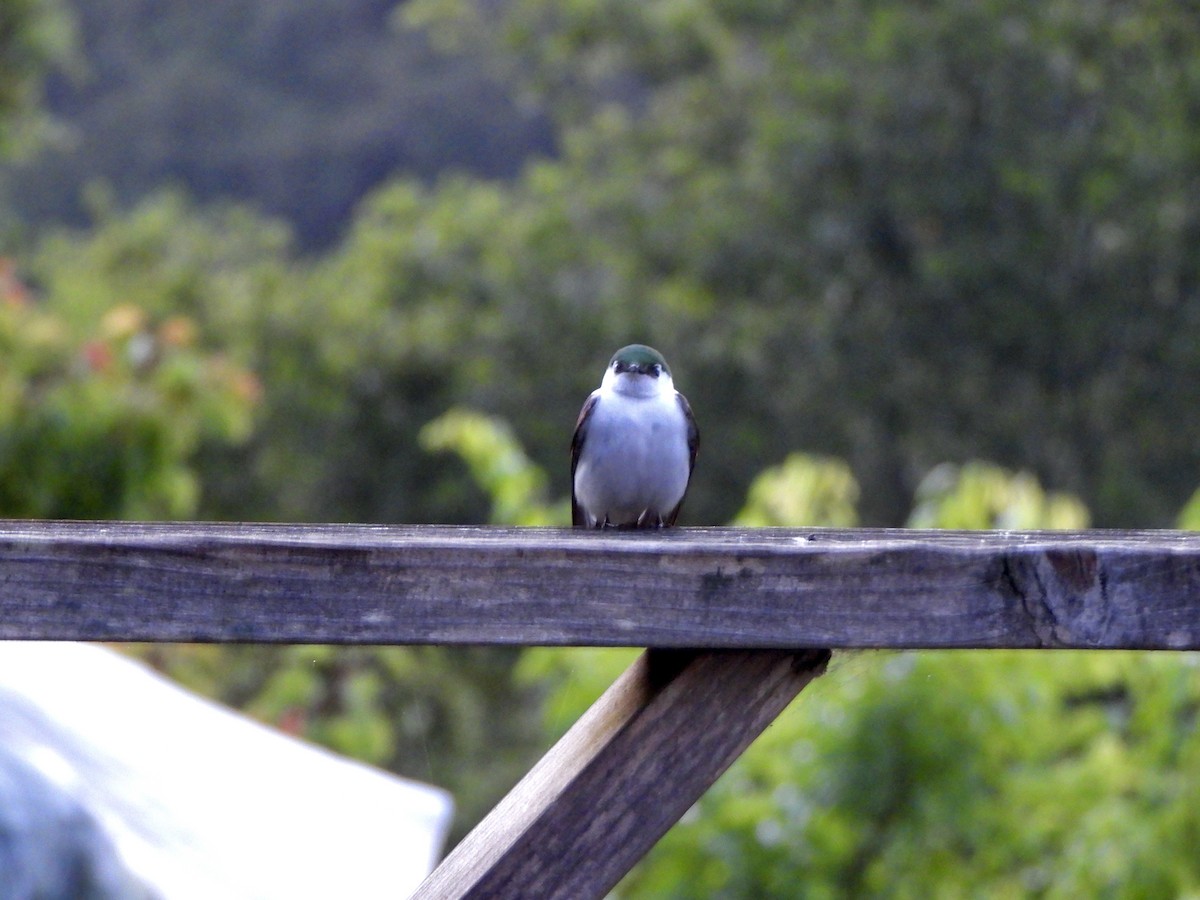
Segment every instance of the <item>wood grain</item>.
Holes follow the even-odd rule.
[[[641,656],[538,764],[454,850],[413,896],[425,900],[452,898],[532,897],[577,900],[603,897],[730,764],[811,680],[823,672],[830,652],[651,650]]]
[[[733,648],[861,647],[1200,648],[1200,534],[1175,532],[1024,533],[758,529],[670,529],[660,533],[414,526],[73,523],[0,522],[0,638],[108,640],[651,646]]]

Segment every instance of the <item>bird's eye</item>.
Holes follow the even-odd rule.
[[[652,376],[656,377],[660,376],[662,372],[662,366],[656,363],[652,367]]]

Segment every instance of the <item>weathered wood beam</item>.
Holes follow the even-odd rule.
[[[577,900],[603,897],[809,682],[823,672],[830,652],[650,650],[643,654],[554,747],[441,864],[414,895],[415,900],[462,898],[529,897]]]
[[[658,533],[495,528],[31,522],[0,522],[0,639],[35,639],[642,646],[734,648],[865,647],[1200,648],[1200,534],[1175,532],[973,533],[857,530],[673,529]]]

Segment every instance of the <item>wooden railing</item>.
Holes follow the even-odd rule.
[[[587,645],[650,647],[430,877],[418,897],[602,897],[824,666],[833,648],[1200,648],[1200,535],[1174,532],[960,532],[703,529],[633,532],[431,527],[0,522],[0,639],[428,644]]]

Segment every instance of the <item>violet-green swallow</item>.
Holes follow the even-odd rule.
[[[571,445],[572,513],[574,526],[590,528],[617,527],[653,528],[674,525],[686,493],[695,461],[699,438],[696,424],[687,399],[675,390],[671,373],[662,354],[650,347],[634,343],[619,350],[611,359],[599,388],[588,397],[579,415]]]

